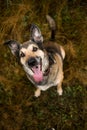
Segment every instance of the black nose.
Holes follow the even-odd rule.
[[[34,58],[30,58],[28,61],[28,65],[31,67],[35,66],[37,63],[36,59]]]

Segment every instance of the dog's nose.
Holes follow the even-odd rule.
[[[33,57],[28,60],[28,65],[32,67],[36,65],[37,62],[35,58],[33,58]]]

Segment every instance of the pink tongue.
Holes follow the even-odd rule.
[[[39,64],[36,68],[36,66],[31,69],[34,71],[33,79],[34,77],[34,79],[37,83],[43,80],[43,75],[41,69],[40,71],[40,66]]]

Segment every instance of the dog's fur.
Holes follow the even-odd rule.
[[[57,86],[57,93],[58,91],[59,95],[62,95],[63,90],[62,89],[63,73],[63,60],[65,57],[65,52],[62,46],[58,45],[56,42],[52,41],[55,37],[55,33],[56,27],[55,22],[48,14],[47,17],[47,21],[49,22],[51,30],[51,40],[48,40],[50,41],[44,43],[43,41],[43,37],[40,30],[36,25],[32,24],[30,29],[31,37],[30,35],[30,40],[23,43],[24,44],[17,43],[19,42],[12,40],[10,40],[4,43],[7,45],[8,45],[11,50],[12,53],[18,58],[24,69],[26,73],[28,78],[37,88],[36,92],[35,90],[35,95],[36,97],[40,96],[42,90],[44,91],[53,86]]]

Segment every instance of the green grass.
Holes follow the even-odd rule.
[[[0,102],[1,104],[0,111],[1,109],[1,128],[7,129],[11,127],[13,129],[18,129],[16,128],[23,130],[29,129],[36,130],[47,130],[48,128],[55,127],[58,129],[63,129],[61,130],[69,129],[84,130],[85,122],[85,113],[84,108],[85,102],[84,100],[86,95],[85,88],[82,86],[78,86],[80,85],[70,87],[70,86],[64,88],[64,92],[63,96],[58,96],[57,92],[55,87],[48,90],[49,91],[43,92],[42,91],[42,95],[38,98],[35,98],[33,95],[34,89],[32,84],[30,87],[28,82],[24,83],[24,81],[21,81],[21,84],[17,83],[18,86],[13,85],[11,89],[7,91],[3,90],[4,85],[0,85],[0,95],[4,95],[0,98],[2,102]],[[3,122],[5,122],[5,125],[3,125]]]

